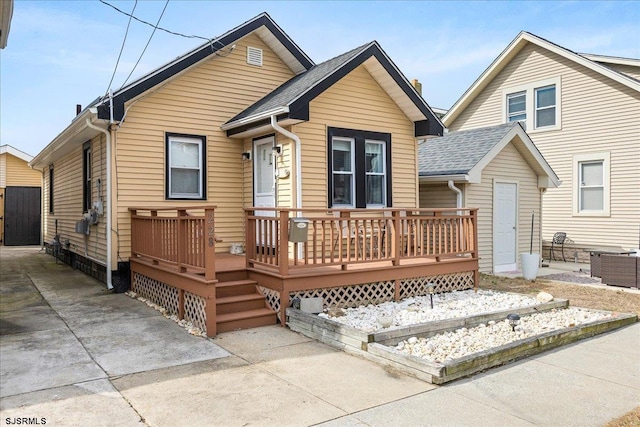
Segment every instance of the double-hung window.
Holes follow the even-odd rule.
[[[528,132],[533,132],[560,129],[561,119],[561,80],[559,77],[503,89],[502,93],[504,98],[503,110],[505,122],[521,121]]]
[[[601,153],[595,153],[574,155],[573,160],[574,194],[573,199],[574,211],[574,215],[599,216],[608,216],[610,211],[610,152],[603,152]]]
[[[507,95],[507,122],[522,121],[526,120],[526,91],[514,93]]]
[[[205,142],[205,136],[198,136],[166,133],[166,140],[167,169],[166,176],[166,197],[169,199],[205,199],[205,168],[204,164]]]
[[[364,208],[369,207],[391,207],[391,181],[390,177],[391,135],[384,133],[362,131],[347,129],[329,128],[328,144],[329,148],[329,179],[328,186],[330,207]]]

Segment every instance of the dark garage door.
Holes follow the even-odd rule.
[[[5,194],[5,206],[4,231],[5,245],[9,246],[36,245],[40,244],[41,216],[41,187],[7,187]]]

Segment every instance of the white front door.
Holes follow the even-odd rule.
[[[513,183],[497,183],[494,184],[494,201],[493,205],[494,211],[494,235],[493,256],[494,272],[498,272],[513,271],[517,269],[516,247],[517,225],[517,184]]]
[[[253,171],[254,205],[256,208],[263,207],[275,207],[275,168],[272,148],[274,144],[274,136],[254,140],[253,153]],[[265,229],[258,224],[257,237],[259,246],[268,243],[264,239],[272,236],[265,236]],[[256,210],[255,216],[275,216],[275,211],[266,210],[264,211]],[[272,243],[267,246],[274,246]]]

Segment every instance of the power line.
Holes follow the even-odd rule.
[[[118,12],[127,16],[139,22],[170,34],[186,38],[193,38],[205,40],[210,43],[213,51],[213,43],[217,43],[221,45],[223,49],[226,46],[218,40],[195,35],[188,35],[177,32],[172,31],[152,24],[137,17],[133,15],[133,13],[130,14],[103,0],[98,0],[102,3],[112,8]]]
[[[152,39],[165,12],[169,2],[169,0],[166,0],[166,2],[161,14],[160,15],[148,40],[145,46],[136,63],[122,85],[123,86],[125,86],[127,82],[135,70],[147,49]]]
[[[138,0],[135,0],[135,3],[130,16],[129,15],[129,19],[124,37],[120,51],[117,60],[112,76],[108,85],[107,92],[108,92],[110,88],[118,68],[119,63],[125,44],[132,19],[134,13],[137,6],[137,4]]]

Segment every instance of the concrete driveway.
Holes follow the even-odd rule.
[[[640,405],[640,324],[440,387],[434,386],[346,354],[278,326],[226,333],[212,339],[196,338],[149,307],[125,295],[108,292],[104,286],[34,248],[0,248],[0,425],[16,424],[17,418],[45,421],[47,425],[80,426],[124,426],[135,425],[168,426],[320,425],[331,426],[449,425],[454,426],[598,426]]]

